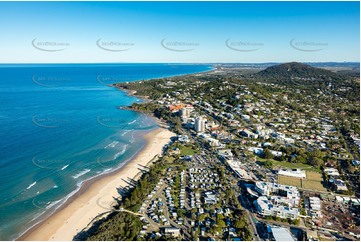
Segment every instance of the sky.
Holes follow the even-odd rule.
[[[0,2],[0,63],[201,63],[244,62],[248,63],[297,61],[302,62],[359,61],[360,51],[360,2]]]

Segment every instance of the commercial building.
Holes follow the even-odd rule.
[[[185,108],[181,108],[179,111],[179,113],[180,117],[185,118],[189,118],[191,113],[191,109],[187,107],[183,107]]]
[[[306,177],[306,172],[304,170],[298,169],[281,169],[278,171],[278,175],[288,176],[291,177],[295,177],[303,179],[307,178]]]
[[[222,150],[218,150],[218,154],[221,159],[224,160],[233,160],[233,154],[231,150],[229,149],[224,149]]]
[[[257,210],[258,214],[265,216],[273,216],[285,219],[290,219],[295,220],[293,219],[298,219],[299,213],[299,209],[297,208],[291,208],[287,206],[274,204],[272,200],[269,200],[267,196],[262,196],[253,202]]]
[[[316,197],[309,197],[309,202],[310,212],[310,216],[314,218],[318,218],[322,217],[321,201],[320,198]]]
[[[292,206],[298,206],[300,199],[300,194],[297,188],[298,187],[293,186],[283,185],[275,183],[265,182],[256,182],[255,186],[255,190],[264,196],[279,195],[287,198]]]
[[[268,224],[267,228],[269,233],[270,232],[274,238],[275,241],[295,241],[291,234],[290,233],[288,229],[282,227],[274,226],[269,226]]]
[[[299,209],[297,208],[300,200],[300,195],[297,188],[293,186],[280,185],[276,183],[262,182],[256,182],[254,190],[258,192],[260,195],[257,200],[254,201],[254,204],[259,214],[265,216],[275,216],[280,218],[289,219],[298,219],[299,215]]]

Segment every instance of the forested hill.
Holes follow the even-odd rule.
[[[360,78],[348,75],[341,75],[331,71],[296,62],[289,63],[286,63],[269,67],[255,74],[251,75],[251,79],[259,81],[289,86],[296,86],[299,88],[308,88],[306,89],[317,91],[317,90],[328,93],[332,93],[353,99],[355,98],[359,98],[359,79]]]
[[[295,62],[288,63],[272,66],[267,68],[255,74],[254,77],[259,78],[264,78],[270,80],[277,80],[281,82],[286,82],[290,80],[291,84],[298,80],[300,85],[302,80],[304,85],[316,84],[319,82],[323,82],[328,85],[329,82],[337,82],[342,81],[347,78],[331,71],[319,68],[317,68],[304,64]]]

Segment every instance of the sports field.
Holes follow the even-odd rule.
[[[315,172],[310,171],[306,171],[306,179],[303,180],[299,178],[293,177],[284,176],[282,175],[278,176],[278,183],[281,184],[295,186],[299,188],[320,191],[327,191],[327,189],[323,186],[322,181],[323,181],[322,174]]]

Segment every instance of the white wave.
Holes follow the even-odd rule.
[[[130,141],[129,141],[131,144],[134,143],[135,139],[134,138],[134,133],[132,133],[132,137]]]
[[[104,174],[109,172],[112,171],[112,168],[107,168],[109,169],[105,169],[102,173]]]
[[[119,143],[118,141],[114,141],[112,142],[103,148],[105,148],[106,149],[110,147],[113,148]]]
[[[125,130],[123,134],[120,136],[123,136],[131,131],[132,130]]]
[[[66,168],[70,165],[66,165],[62,167],[61,170],[67,169]]]
[[[62,201],[62,199],[52,202],[48,202],[46,208],[47,209],[49,209],[55,205]]]
[[[73,176],[74,179],[76,179],[86,174],[91,171],[90,169],[86,169]]]
[[[46,209],[34,216],[30,222],[37,221],[37,222],[32,225],[26,230],[21,233],[20,232],[17,236],[18,239],[20,237],[29,231],[41,222],[39,219],[45,212],[56,205],[57,205],[48,216],[52,215],[55,211],[56,212],[59,207],[63,204],[67,202],[67,200],[77,193],[80,189],[84,181],[83,181],[76,183],[77,188],[68,194],[68,195],[61,199],[50,203],[46,208]],[[96,175],[94,178],[97,177]],[[89,177],[88,181],[90,179]]]
[[[27,190],[34,186],[37,182],[35,182],[31,184],[25,189]]]
[[[120,156],[124,154],[128,145],[124,145],[122,150],[121,150],[113,156],[114,161],[116,159]]]
[[[129,121],[128,125],[132,124],[136,122],[136,120],[134,120],[130,122]]]

